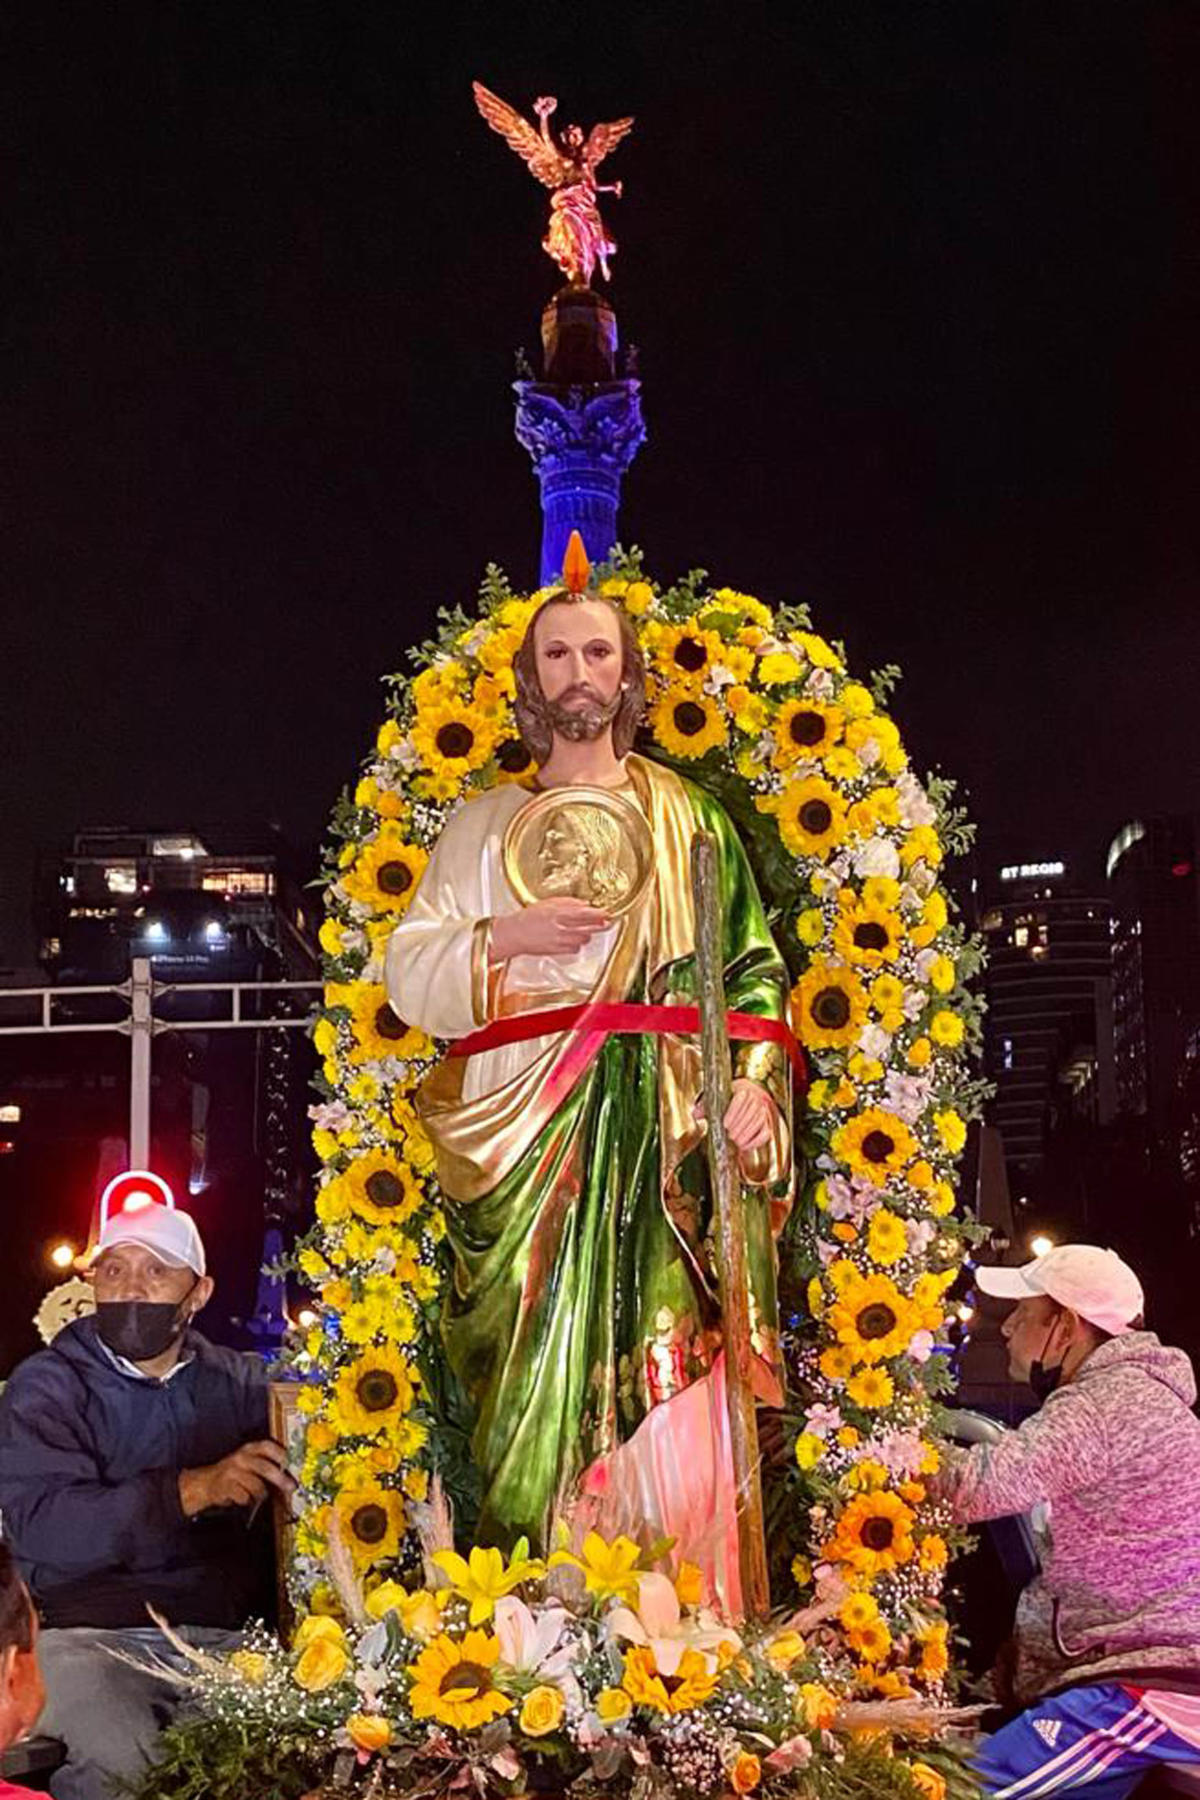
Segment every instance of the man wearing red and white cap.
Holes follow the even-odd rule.
[[[28,1583],[44,1627],[38,1643],[48,1694],[40,1730],[65,1742],[68,1759],[50,1781],[56,1800],[102,1800],[114,1778],[136,1781],[174,1704],[172,1689],[108,1653],[160,1650],[164,1642],[149,1623],[150,1604],[194,1642],[228,1646],[239,1628],[270,1603],[271,1554],[266,1515],[251,1532],[254,1511],[272,1488],[289,1492],[282,1450],[267,1438],[266,1381],[261,1361],[207,1342],[192,1322],[213,1291],[200,1235],[190,1216],[139,1193],[136,1205],[105,1218],[90,1267],[96,1312],[64,1328],[48,1347],[16,1368],[0,1400],[0,1512],[4,1535]]]
[[[1031,1384],[1041,1408],[1015,1431],[950,1460],[938,1484],[960,1523],[972,1523],[1048,1507],[1050,1525],[1040,1573],[1020,1597],[1016,1620],[1013,1698],[1027,1709],[985,1743],[976,1767],[986,1792],[1010,1800],[1032,1800],[1058,1793],[1121,1800],[1154,1762],[1200,1762],[1200,1422],[1192,1410],[1197,1392],[1190,1361],[1143,1329],[1144,1294],[1134,1270],[1108,1249],[1071,1243],[1019,1268],[979,1268],[975,1278],[982,1293],[1017,1302],[1003,1326],[1012,1375]]]

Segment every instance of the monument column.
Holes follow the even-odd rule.
[[[645,438],[638,381],[626,364],[619,374],[616,316],[608,301],[588,287],[571,284],[561,289],[545,307],[542,323],[543,377],[517,380],[515,433],[530,455],[540,485],[543,520],[540,579],[543,586],[559,577],[570,531],[579,529],[591,562],[604,562],[618,541],[617,519],[622,478]]]

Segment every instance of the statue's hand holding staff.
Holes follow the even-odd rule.
[[[501,915],[492,920],[490,943],[490,960],[500,963],[518,955],[543,955],[572,954],[587,945],[593,937],[608,929],[614,921],[602,911],[576,898],[556,897],[535,902],[514,913]]]
[[[771,1137],[776,1109],[773,1099],[759,1083],[746,1078],[733,1079],[730,1103],[725,1114],[724,1123],[726,1134],[739,1152],[749,1152],[767,1144]],[[694,1109],[694,1117],[702,1120],[705,1116],[703,1101],[698,1101]]]

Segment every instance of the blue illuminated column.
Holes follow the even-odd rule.
[[[570,531],[579,529],[591,562],[604,561],[618,540],[617,520],[622,478],[645,438],[640,401],[640,382],[629,373],[617,377],[617,333],[615,315],[606,301],[590,289],[567,287],[552,299],[543,313],[544,380],[524,379],[517,381],[516,436],[529,453],[540,484],[543,522],[540,580],[543,586],[559,576]]]

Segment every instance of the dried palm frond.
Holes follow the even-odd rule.
[[[361,1586],[351,1554],[346,1544],[336,1509],[330,1509],[325,1565],[347,1618],[356,1626],[365,1626],[369,1621]]]
[[[449,1584],[449,1578],[433,1563],[432,1558],[438,1551],[454,1551],[453,1515],[451,1505],[439,1475],[435,1473],[431,1480],[426,1501],[411,1503],[410,1510],[421,1547],[426,1586],[432,1590]]]

